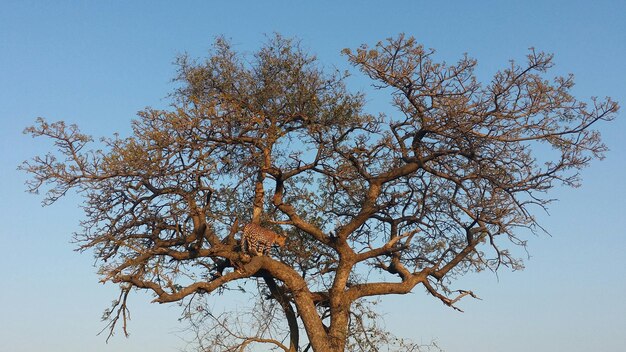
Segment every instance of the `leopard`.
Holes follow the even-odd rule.
[[[286,236],[278,234],[270,229],[265,228],[258,224],[252,223],[248,223],[243,228],[243,234],[241,238],[241,247],[243,252],[248,254],[257,256],[262,255],[268,255],[272,245],[276,244],[280,247],[284,247],[286,240]]]

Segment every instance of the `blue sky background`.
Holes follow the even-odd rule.
[[[252,52],[272,31],[297,37],[329,67],[348,68],[339,50],[377,41],[404,32],[437,51],[440,59],[454,62],[465,52],[479,60],[478,74],[484,81],[511,59],[523,60],[529,46],[555,54],[555,74],[575,73],[577,84],[573,92],[580,98],[611,96],[626,106],[626,1],[448,1],[441,5],[434,1],[223,1],[53,1],[1,0],[0,5],[0,298],[0,351],[176,351],[185,347],[177,320],[180,310],[176,305],[162,306],[149,304],[150,296],[138,293],[132,297],[131,337],[127,340],[119,333],[106,345],[104,336],[95,336],[104,326],[99,319],[104,308],[117,296],[115,286],[99,284],[91,253],[77,254],[69,240],[80,219],[79,198],[71,196],[50,207],[41,208],[40,197],[24,193],[26,176],[15,169],[23,160],[46,151],[50,144],[21,135],[22,130],[38,116],[80,124],[82,130],[95,136],[129,133],[129,121],[145,106],[166,106],[165,96],[173,89],[174,57],[186,51],[193,57],[203,56],[217,34],[230,37],[238,50]],[[483,299],[460,302],[465,313],[454,312],[418,289],[413,295],[385,298],[380,308],[385,312],[386,326],[400,335],[425,342],[435,339],[445,351],[626,351],[626,307],[626,219],[626,141],[624,112],[615,122],[599,126],[610,149],[606,159],[585,170],[583,188],[556,190],[552,195],[561,200],[550,207],[550,216],[538,214],[551,234],[530,238],[528,268],[520,272],[483,273],[462,278],[457,287],[474,290]],[[384,94],[373,94],[370,101],[371,112],[390,111]],[[349,83],[353,89],[368,90],[368,82],[357,74]],[[216,308],[226,299],[216,298]]]

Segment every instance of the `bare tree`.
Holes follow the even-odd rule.
[[[101,149],[89,149],[92,138],[61,122],[49,123],[42,119],[25,131],[33,136],[45,136],[53,140],[57,151],[25,162],[21,168],[31,174],[29,191],[47,190],[44,203],[51,204],[72,189],[84,196],[82,229],[75,235],[81,250],[93,250],[99,261],[102,281],[119,284],[121,295],[107,315],[112,331],[120,320],[126,330],[126,297],[133,289],[150,290],[158,303],[179,302],[203,295],[211,297],[244,282],[260,286],[277,306],[289,332],[288,341],[265,335],[269,328],[247,337],[215,315],[216,329],[223,329],[224,338],[262,339],[282,351],[332,351],[357,350],[366,312],[359,310],[364,299],[393,294],[406,294],[420,286],[450,308],[473,291],[452,288],[453,279],[468,272],[501,267],[521,268],[522,263],[508,248],[525,245],[525,237],[539,226],[532,214],[552,201],[546,193],[556,185],[579,186],[579,170],[606,151],[593,124],[613,119],[619,106],[610,99],[581,102],[570,94],[573,77],[548,77],[552,56],[531,49],[524,64],[512,62],[488,83],[479,83],[473,73],[477,61],[465,56],[453,65],[435,61],[434,52],[401,35],[373,46],[343,51],[351,63],[374,81],[374,85],[390,93],[397,112],[392,116],[367,114],[364,110],[364,95],[347,91],[342,73],[329,74],[293,40],[275,36],[252,56],[239,55],[224,39],[218,39],[206,61],[179,58],[178,84],[169,110],[145,109],[132,124],[133,136],[102,139]],[[237,240],[239,228],[249,221],[288,235],[286,246],[268,255],[251,256],[242,252]]]

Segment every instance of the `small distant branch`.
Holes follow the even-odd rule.
[[[438,292],[430,283],[427,279],[423,283],[426,288],[430,294],[442,301],[446,305],[458,311],[463,312],[463,310],[454,305],[457,302],[464,297],[468,295],[476,299],[481,299],[475,295],[472,291],[462,290],[457,290],[452,292],[460,293],[456,297],[452,298],[447,297]]]
[[[115,328],[119,320],[122,319],[122,329],[126,337],[130,336],[127,329],[127,321],[130,320],[130,311],[127,306],[127,299],[132,286],[128,285],[124,285],[120,287],[120,294],[117,300],[113,301],[112,306],[104,312],[102,320],[108,320],[107,325],[97,334],[99,335],[106,330],[109,330],[106,340],[107,343],[114,334]]]

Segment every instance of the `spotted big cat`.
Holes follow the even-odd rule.
[[[241,240],[241,247],[243,252],[248,254],[257,256],[260,255],[268,255],[273,243],[281,247],[285,245],[286,237],[266,228],[254,223],[249,223],[243,227],[243,234]]]

